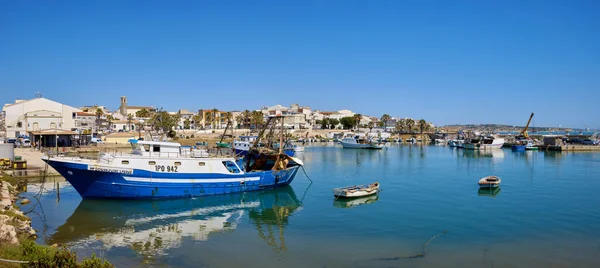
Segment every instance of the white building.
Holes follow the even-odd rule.
[[[341,118],[348,117],[352,117],[356,114],[350,110],[339,110],[339,111],[331,113],[327,118],[331,119],[335,119],[340,120]]]
[[[82,110],[66,105],[41,97],[28,100],[17,100],[11,104],[5,104],[2,110],[5,116],[6,133],[7,137],[16,137],[20,135],[26,135],[30,131],[49,129],[55,129],[70,130],[76,127],[73,114]]]

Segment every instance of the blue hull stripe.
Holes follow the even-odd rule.
[[[212,179],[168,179],[160,178],[134,177],[124,176],[124,179],[129,182],[133,181],[134,182],[139,182],[162,183],[221,183],[230,182],[251,181],[259,181],[261,177],[239,178],[234,178]]]

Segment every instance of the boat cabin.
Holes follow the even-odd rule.
[[[138,141],[134,150],[133,153],[138,155],[150,157],[204,157],[208,157],[208,153],[204,150],[200,150],[187,146],[181,146],[181,144],[173,142],[142,141]]]

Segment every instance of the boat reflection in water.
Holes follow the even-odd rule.
[[[67,220],[48,240],[46,244],[66,244],[73,248],[86,248],[98,246],[107,250],[114,248],[131,248],[144,255],[156,255],[163,254],[169,249],[179,247],[183,238],[203,241],[215,234],[234,230],[246,213],[257,227],[260,237],[270,243],[272,234],[265,235],[263,228],[270,230],[275,226],[281,230],[277,231],[283,236],[283,228],[287,223],[288,217],[301,206],[292,188],[288,186],[282,188],[256,192],[250,192],[190,199],[159,200],[149,201],[82,200],[76,210]]]
[[[498,187],[496,188],[479,188],[478,192],[478,196],[481,196],[494,197],[500,193],[501,189],[502,188]]]
[[[496,159],[500,159],[504,158],[504,151],[501,149],[495,149],[493,150],[486,150],[482,151],[478,150],[460,150],[463,152],[463,156],[469,158],[486,158],[488,157]]]
[[[333,205],[334,207],[345,208],[349,208],[367,204],[370,204],[376,202],[379,198],[380,197],[376,194],[377,195],[366,196],[366,197],[347,199],[339,198],[335,200],[334,199]]]

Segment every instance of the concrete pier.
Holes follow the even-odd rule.
[[[539,150],[548,151],[555,151],[576,152],[600,152],[600,146],[590,145],[560,145],[562,146],[556,145],[539,145]]]

